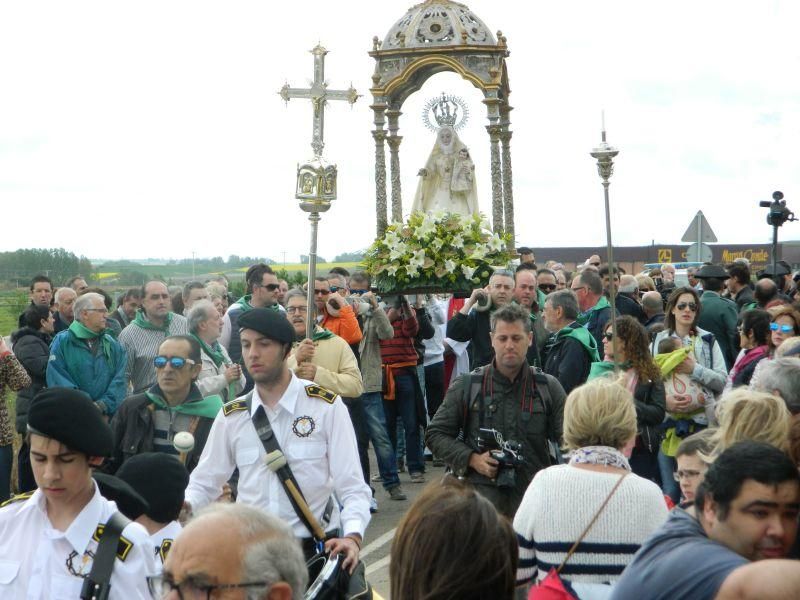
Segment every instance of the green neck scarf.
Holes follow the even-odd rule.
[[[239,299],[235,304],[241,306],[241,312],[245,312],[255,308],[250,301],[252,298],[252,294],[248,294]],[[280,310],[278,302],[270,306],[262,307],[278,311]]]
[[[77,320],[73,320],[69,327],[69,331],[77,338],[81,340],[96,340],[99,338],[102,342],[104,355],[108,363],[111,365],[113,353],[110,339],[105,334],[105,329],[100,332],[95,332],[89,329]]]
[[[570,337],[576,340],[584,346],[589,356],[590,362],[594,363],[600,361],[599,354],[597,348],[597,342],[587,329],[581,326],[574,328],[569,326],[560,330],[556,335],[556,340],[564,338]]]
[[[606,361],[601,361],[591,363],[590,372],[587,381],[613,373],[616,366],[622,372],[626,371],[633,365],[629,360],[622,363],[617,363]]]
[[[312,341],[315,341],[328,339],[334,336],[332,332],[319,326],[317,326],[314,333],[312,337]]]
[[[213,361],[216,367],[220,367],[224,361],[224,356],[222,352],[221,347],[217,341],[211,347],[199,337],[194,334],[190,334],[200,345],[202,349]]]
[[[605,296],[601,296],[596,305],[584,312],[578,315],[577,321],[581,325],[585,325],[590,320],[592,312],[598,311],[610,306],[608,299]]]
[[[137,310],[135,318],[133,322],[138,326],[143,329],[163,331],[164,333],[168,333],[168,330],[171,324],[174,313],[170,312],[167,313],[163,326],[157,326],[147,319],[142,309],[141,308]]]
[[[198,416],[213,419],[222,407],[223,403],[221,397],[217,395],[211,395],[196,401],[189,401],[173,407],[168,404],[163,398],[156,394],[149,391],[144,394],[157,408],[173,411],[177,413],[193,416]]]
[[[254,307],[250,303],[251,297],[252,299],[252,294],[248,294],[238,299],[235,304],[240,306],[243,313],[250,310]]]

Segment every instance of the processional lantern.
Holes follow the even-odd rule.
[[[309,253],[308,290],[307,300],[308,312],[306,336],[312,338],[316,322],[314,316],[314,281],[316,273],[318,226],[321,212],[326,212],[337,197],[337,168],[335,164],[328,164],[322,157],[324,146],[324,118],[325,106],[328,100],[343,100],[352,105],[357,101],[359,95],[352,85],[346,90],[329,90],[325,81],[325,55],[329,52],[319,44],[311,50],[314,59],[314,78],[310,88],[291,88],[287,82],[278,93],[286,103],[292,98],[301,98],[311,100],[313,111],[312,148],[315,155],[312,159],[298,165],[295,196],[300,202],[300,208],[309,214],[311,225],[311,240]]]

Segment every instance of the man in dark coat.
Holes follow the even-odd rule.
[[[695,276],[702,281],[704,290],[701,299],[701,308],[699,317],[698,326],[712,333],[720,345],[728,371],[733,367],[738,350],[737,316],[738,312],[736,303],[720,296],[728,275],[724,268],[718,265],[704,265]]]

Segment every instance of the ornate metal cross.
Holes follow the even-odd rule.
[[[328,100],[344,100],[353,105],[360,96],[352,86],[346,90],[328,90],[324,75],[324,67],[325,55],[329,52],[319,44],[310,51],[314,57],[314,79],[310,88],[291,88],[287,82],[278,93],[286,103],[292,98],[303,98],[311,100],[313,108],[313,124],[312,147],[316,156],[321,157],[324,146],[324,109]]]

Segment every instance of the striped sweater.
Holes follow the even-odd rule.
[[[141,328],[135,321],[126,326],[120,334],[118,339],[127,353],[127,376],[131,383],[133,393],[139,393],[145,391],[156,382],[156,372],[153,360],[157,354],[159,346],[168,336],[188,334],[188,323],[185,317],[173,313],[172,318],[168,331]]]
[[[557,465],[538,472],[529,486],[514,519],[514,528],[517,533],[520,551],[517,583],[522,584],[545,577],[551,567],[558,567],[571,547],[589,523],[619,478],[621,474],[592,471],[566,465]],[[633,474],[629,474],[561,572],[562,579],[578,583],[606,583],[616,581],[645,539],[667,519],[668,512],[662,493],[656,484]]]

